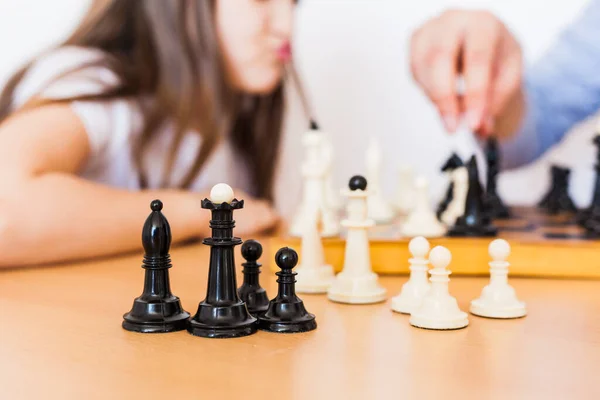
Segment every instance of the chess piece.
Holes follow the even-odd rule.
[[[416,197],[415,198],[415,206],[401,227],[401,231],[402,235],[409,237],[423,236],[427,238],[432,238],[444,236],[447,230],[445,226],[439,222],[429,203],[428,186],[427,179],[420,177],[415,180]]]
[[[479,178],[477,163],[474,155],[468,163],[467,167],[468,171],[468,190],[465,203],[465,210],[464,215],[458,218],[455,224],[448,232],[449,236],[465,236],[480,237],[495,236],[497,233],[497,228],[492,225],[490,216],[485,212],[485,208],[483,202],[483,192]]]
[[[492,219],[507,219],[511,216],[510,211],[504,203],[497,192],[497,179],[500,169],[500,152],[497,138],[492,136],[487,140],[486,147],[487,174],[486,189],[484,196],[484,204],[488,213]]]
[[[276,273],[278,286],[278,293],[276,297],[270,301],[266,312],[259,317],[258,324],[259,329],[272,332],[281,333],[297,333],[310,331],[316,329],[317,326],[315,316],[307,311],[301,299],[297,297],[295,290],[295,275],[297,274],[292,271],[298,261],[298,255],[292,248],[284,247],[279,250],[276,254],[275,259],[277,266],[282,270]]]
[[[471,302],[470,312],[475,315],[484,317],[505,319],[522,317],[526,315],[526,308],[524,303],[518,300],[515,291],[508,283],[508,268],[510,264],[506,261],[511,251],[509,243],[502,239],[496,239],[489,244],[489,254],[492,260],[489,264],[490,266],[490,283],[484,287],[479,298]]]
[[[259,277],[261,264],[256,261],[261,257],[263,250],[261,244],[255,240],[247,240],[242,244],[241,253],[246,262],[242,264],[243,268],[243,284],[238,290],[238,294],[241,300],[245,302],[250,313],[255,317],[260,314],[266,311],[269,301],[266,291],[260,286]]]
[[[381,150],[378,141],[373,137],[368,146],[366,154],[366,178],[370,185],[369,196],[367,200],[368,212],[368,216],[377,223],[386,224],[391,222],[394,217],[394,212],[389,203],[385,200],[380,183],[381,167]]]
[[[131,311],[123,316],[124,320],[122,326],[125,330],[143,333],[162,333],[182,330],[186,328],[187,321],[190,316],[181,306],[180,299],[172,294],[170,286],[169,270],[172,266],[169,254],[171,239],[170,225],[162,213],[163,203],[159,200],[154,200],[151,204],[152,212],[145,222],[142,232],[142,241],[145,252],[142,266],[145,270],[144,288],[141,296],[135,299]]]
[[[232,211],[243,208],[244,201],[235,199],[233,191],[227,184],[218,184],[213,187],[210,193],[210,199],[204,199],[201,204],[202,208],[211,210],[212,217],[210,221],[211,237],[203,239],[203,244],[210,246],[210,258],[206,298],[200,303],[196,314],[189,322],[187,331],[197,336],[212,338],[229,338],[245,336],[256,332],[256,319],[249,314],[246,304],[238,296],[236,280],[234,253],[234,246],[241,244],[242,240],[232,235],[235,224]]]
[[[460,157],[456,153],[452,153],[451,157],[447,160],[445,164],[441,167],[441,171],[447,175],[450,182],[447,189],[446,193],[443,199],[438,206],[436,214],[440,221],[442,215],[449,205],[453,199],[454,187],[452,172],[456,169],[464,166],[464,164]]]
[[[430,279],[431,285],[430,289],[423,298],[420,306],[412,313],[409,321],[411,325],[421,328],[437,330],[447,330],[458,329],[466,327],[469,323],[467,314],[459,309],[456,299],[449,294],[448,287],[450,271],[447,268],[451,261],[452,257],[450,251],[446,248],[441,246],[437,246],[429,253],[429,260],[433,267],[430,271]]]
[[[408,215],[414,206],[415,191],[414,182],[414,176],[413,169],[408,166],[404,165],[399,168],[398,175],[398,183],[394,206],[399,215]]]
[[[553,215],[562,212],[576,212],[577,209],[569,195],[568,190],[570,173],[570,169],[553,165],[551,168],[551,188],[538,204],[538,207],[544,210],[549,214]]]
[[[327,167],[322,153],[323,138],[321,133],[317,130],[311,130],[303,135],[303,143],[306,153],[306,158],[302,166],[303,186],[303,195],[301,204],[290,228],[290,235],[297,237],[301,237],[305,229],[310,222],[311,214],[315,208],[319,210],[319,217],[322,227],[321,236],[326,237],[331,237],[339,235],[340,231],[339,223],[336,212],[329,207],[327,207],[325,194]]]
[[[595,180],[592,199],[591,203],[589,207],[579,211],[577,215],[577,221],[579,225],[585,227],[587,221],[589,220],[593,213],[600,215],[600,133],[594,137],[593,142],[597,149],[596,157],[595,174]],[[589,224],[591,231],[596,231],[600,234],[600,229],[596,229],[596,223]]]
[[[377,275],[372,270],[371,265],[368,233],[368,229],[374,225],[373,221],[368,218],[367,201],[369,194],[367,190],[367,180],[361,176],[355,176],[350,179],[349,190],[344,193],[348,198],[347,212],[348,218],[341,223],[348,231],[345,246],[344,266],[342,271],[335,278],[328,292],[328,297],[331,301],[353,304],[366,304],[380,302],[386,300],[386,290],[379,285]]]
[[[440,220],[448,226],[453,226],[459,217],[463,216],[465,212],[466,199],[468,191],[469,185],[468,171],[466,167],[462,166],[456,168],[450,173],[452,182],[453,194],[450,203],[447,208],[442,214]]]
[[[325,187],[324,191],[326,207],[333,213],[337,213],[341,210],[342,205],[336,190],[334,189],[333,178],[333,157],[334,149],[330,137],[323,135],[322,152],[323,161],[325,165],[325,176],[324,181]]]
[[[318,219],[319,213],[316,207],[310,215],[307,215],[307,219],[301,241],[301,262],[297,269],[297,282],[296,289],[298,293],[326,293],[331,284],[334,277],[333,267],[325,263],[324,250],[321,237],[318,230]]]
[[[428,281],[428,266],[429,262],[426,257],[430,249],[430,245],[426,238],[420,236],[412,239],[409,243],[409,250],[412,256],[409,260],[410,266],[410,275],[409,279],[402,287],[400,294],[392,299],[391,305],[392,310],[401,313],[409,314],[416,310],[420,305],[423,298],[430,288],[430,284]]]

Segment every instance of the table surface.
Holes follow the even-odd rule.
[[[208,339],[191,336],[186,331],[166,334],[136,334],[121,329],[122,314],[130,310],[133,299],[141,293],[143,278],[140,254],[34,269],[0,271],[0,399],[206,399],[216,395],[220,399],[246,398],[311,399],[454,399],[600,399],[600,389],[595,380],[600,362],[600,281],[511,279],[520,298],[527,303],[529,316],[515,320],[492,320],[470,316],[470,327],[456,331],[428,331],[410,327],[407,316],[391,312],[388,303],[354,306],[331,303],[322,295],[301,295],[308,310],[317,316],[318,330],[303,334],[287,335],[262,332],[239,339]],[[173,293],[179,296],[186,310],[193,314],[206,292],[208,248],[199,244],[172,249],[171,281]],[[467,311],[470,300],[476,298],[488,279],[460,277],[450,281],[450,290],[463,310]],[[390,296],[397,295],[407,276],[380,278]],[[261,282],[271,296],[277,292],[274,277],[265,266]]]

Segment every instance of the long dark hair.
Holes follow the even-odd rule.
[[[145,121],[139,140],[133,147],[133,156],[140,174],[141,187],[147,187],[147,181],[142,163],[144,153],[153,136],[161,126],[172,120],[175,124],[176,135],[162,179],[162,185],[173,184],[167,181],[171,173],[177,150],[185,133],[193,130],[203,136],[201,149],[184,179],[175,186],[188,189],[218,142],[224,138],[229,138],[236,153],[249,171],[251,194],[271,200],[275,162],[277,158],[282,122],[284,92],[282,83],[269,95],[252,95],[235,92],[226,82],[214,24],[214,0],[94,0],[90,10],[73,34],[60,46],[77,46],[101,50],[106,56],[99,61],[79,67],[102,66],[108,68],[119,77],[119,85],[104,88],[103,93],[58,100],[62,102],[79,101],[103,101],[117,98],[152,99],[148,102],[138,101]],[[0,96],[0,123],[12,113],[14,92],[32,64],[29,64],[15,74],[8,82]]]

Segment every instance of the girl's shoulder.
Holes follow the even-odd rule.
[[[32,62],[15,91],[13,101],[17,107],[36,97],[42,97],[48,99],[61,99],[86,95],[92,95],[101,93],[108,87],[119,84],[119,80],[116,74],[102,63],[107,57],[101,50],[74,46],[64,46],[46,52],[39,56]]]
[[[96,49],[70,46],[55,49],[38,56],[29,67],[13,93],[13,109],[18,109],[31,101],[40,100],[70,100],[71,108],[84,125],[90,147],[90,159],[88,163],[89,168],[99,165],[104,168],[109,159],[124,158],[133,136],[138,134],[143,124],[138,102],[131,98],[119,98],[79,101],[82,96],[92,96],[104,94],[111,86],[119,85],[119,77],[106,65],[107,55]]]

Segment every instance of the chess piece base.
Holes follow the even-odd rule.
[[[407,221],[403,225],[401,230],[401,234],[406,237],[411,237],[422,236],[426,238],[436,238],[445,236],[447,231],[446,227],[442,224],[436,219],[434,214],[431,214],[431,218],[427,218],[419,221]]]
[[[171,320],[162,322],[136,322],[125,319],[122,324],[123,329],[134,332],[143,333],[164,333],[180,331],[186,329],[187,324],[189,317],[189,313],[185,312],[184,313]]]
[[[211,338],[231,338],[247,336],[256,332],[257,328],[256,319],[249,314],[245,303],[242,302],[234,305],[218,307],[203,303],[200,304],[196,315],[193,319],[189,320],[187,327],[188,332],[195,336]]]
[[[392,222],[394,218],[395,214],[390,204],[389,204],[378,194],[374,194],[367,198],[367,203],[368,217],[373,220],[377,224],[387,224]]]
[[[248,310],[251,315],[255,317],[264,313],[265,313],[268,308],[268,301],[266,305],[261,305],[257,307],[248,307]]]
[[[130,331],[142,333],[164,333],[178,331],[186,329],[186,323],[191,315],[182,309],[179,298],[175,297],[159,302],[149,302],[143,299],[139,298],[135,300],[132,310],[123,316],[124,320],[122,324],[123,329]]]
[[[498,229],[494,226],[490,225],[478,226],[469,226],[457,225],[448,230],[448,236],[453,237],[492,237],[497,235]]]
[[[331,301],[350,304],[370,304],[385,301],[387,296],[387,290],[378,285],[378,278],[376,274],[372,273],[365,276],[347,276],[342,271],[335,279],[328,292],[328,297]]]
[[[304,268],[299,266],[296,271],[298,275],[296,277],[296,292],[301,293],[313,294],[326,293],[331,285],[335,276],[332,266],[328,265],[315,268]]]
[[[305,321],[296,321],[292,322],[277,320],[273,320],[261,318],[258,323],[258,329],[271,332],[280,333],[299,333],[311,331],[317,328],[317,324],[314,315],[310,314]]]
[[[489,211],[490,216],[495,219],[511,219],[511,214],[509,209],[502,201],[497,195],[493,195],[487,194],[484,199],[484,203]]]
[[[433,318],[417,313],[413,313],[409,321],[411,325],[420,328],[434,330],[454,330],[467,327],[469,323],[467,313],[460,311],[444,318]]]
[[[417,310],[417,309],[421,304],[423,296],[418,296],[411,292],[407,292],[403,290],[400,295],[393,297],[391,303],[391,309],[396,312],[406,314],[410,314]]]
[[[488,318],[505,319],[520,318],[526,316],[527,312],[524,302],[517,301],[507,305],[485,304],[485,302],[480,299],[471,301],[470,312],[475,315]]]
[[[265,289],[261,288],[257,290],[251,287],[246,288],[241,288],[238,290],[238,294],[241,300],[245,302],[249,311],[251,315],[256,316],[261,314],[265,312],[268,308],[269,304],[269,300]]]

